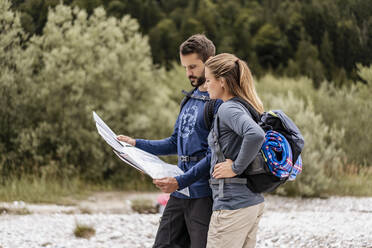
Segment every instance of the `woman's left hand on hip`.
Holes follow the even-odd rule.
[[[227,159],[223,162],[219,163],[214,166],[214,170],[212,174],[213,177],[218,179],[219,178],[230,178],[235,176],[238,175],[234,173],[232,169],[233,162],[231,159]]]

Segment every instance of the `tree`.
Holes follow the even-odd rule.
[[[288,45],[286,38],[282,35],[280,30],[277,27],[270,24],[265,24],[259,29],[258,33],[254,36],[253,41],[253,46],[257,54],[259,60],[261,64],[267,68],[276,68],[285,54],[285,51]]]
[[[294,62],[290,61],[288,69],[289,75],[294,76],[304,75],[312,79],[315,87],[319,87],[321,82],[324,80],[324,71],[322,63],[319,60],[319,53],[316,47],[313,45],[305,38],[305,40],[302,40],[299,44],[298,49],[296,53]]]
[[[106,10],[109,16],[120,18],[128,14],[133,18],[137,19],[140,26],[139,31],[145,35],[149,35],[149,39],[154,63],[158,65],[165,65],[169,70],[173,61],[178,61],[178,44],[194,33],[205,33],[215,44],[218,52],[231,52],[246,60],[256,68],[261,76],[270,71],[278,75],[290,71],[295,71],[293,65],[299,44],[304,33],[308,39],[309,43],[319,51],[319,60],[325,70],[325,77],[332,82],[335,78],[341,84],[351,79],[355,82],[360,82],[357,73],[356,64],[360,63],[367,67],[372,61],[372,28],[371,1],[359,0],[344,0],[340,1],[326,0],[298,1],[282,0],[249,1],[233,0],[228,1],[216,0],[174,0],[170,1],[158,0],[106,0],[63,0],[64,5],[77,6],[87,11],[88,17],[92,14],[94,9],[102,5]],[[14,0],[13,8],[21,11],[22,25],[28,34],[41,34],[46,21],[48,8],[56,6],[61,0]]]
[[[17,59],[13,64],[1,68],[5,71],[10,71],[12,67],[18,69],[9,75],[8,85],[14,81],[24,86],[25,91],[14,90],[9,93],[9,106],[17,106],[16,112],[11,115],[11,119],[3,124],[6,128],[0,130],[2,139],[0,148],[7,144],[6,156],[2,163],[14,163],[20,168],[29,168],[40,174],[42,169],[55,165],[57,175],[79,175],[90,180],[102,180],[108,171],[126,173],[133,173],[131,169],[121,166],[119,162],[112,159],[112,153],[98,135],[92,120],[92,111],[97,111],[114,130],[134,136],[154,138],[169,135],[174,119],[170,117],[177,111],[177,106],[170,100],[161,79],[164,72],[154,68],[147,38],[139,34],[139,24],[128,16],[120,20],[107,16],[103,8],[97,8],[89,18],[86,11],[59,4],[55,9],[49,11],[48,20],[41,36],[33,36],[24,50],[15,46],[18,56],[27,60]],[[11,26],[9,36],[0,36],[6,39],[16,37]],[[1,113],[0,120],[9,120],[8,113]],[[11,125],[12,137],[3,130],[10,130]]]
[[[320,48],[320,52],[319,56],[321,61],[324,66],[325,72],[324,70],[325,76],[329,82],[332,78],[332,73],[335,69],[334,68],[333,47],[329,37],[328,32],[325,32],[324,34]]]
[[[172,61],[178,52],[178,48],[180,44],[179,36],[179,32],[176,27],[174,23],[171,19],[164,19],[158,23],[154,28],[152,28],[149,34],[150,39],[150,43],[152,46],[152,53],[154,54],[154,58],[155,62],[164,65],[168,68],[170,68]]]
[[[5,0],[0,2],[0,102],[1,106],[0,111],[0,168],[1,174],[8,174],[12,169],[16,168],[17,163],[22,161],[15,152],[17,148],[14,143],[14,141],[21,129],[22,123],[28,119],[22,115],[24,111],[30,110],[26,99],[34,93],[30,90],[28,77],[32,74],[31,65],[33,59],[25,56],[22,51],[22,42],[27,38],[21,26],[19,14],[13,13],[10,9],[11,5],[9,1]]]

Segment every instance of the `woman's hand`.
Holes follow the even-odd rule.
[[[214,170],[212,174],[213,177],[217,179],[222,178],[230,178],[238,175],[233,172],[232,167],[233,162],[231,159],[227,159],[223,162],[219,163],[214,166]]]
[[[117,138],[120,141],[125,142],[133,146],[137,145],[136,144],[136,140],[128,136],[122,135],[118,135]]]

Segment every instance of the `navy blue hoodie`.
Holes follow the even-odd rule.
[[[210,130],[207,129],[204,123],[203,111],[206,101],[193,98],[190,98],[181,110],[175,124],[173,133],[170,137],[160,140],[150,140],[136,139],[136,147],[156,155],[167,155],[176,154],[179,156],[206,156],[198,162],[186,162],[178,161],[178,165],[185,173],[184,175],[176,177],[180,190],[189,186],[190,198],[199,198],[211,196],[211,190],[208,184],[211,155],[208,146],[207,138]],[[171,195],[180,198],[189,198],[179,192],[175,192]],[[200,95],[209,96],[207,92],[202,92],[197,89],[194,92],[195,95]],[[218,107],[223,101],[218,100],[215,105],[215,112],[217,112]]]

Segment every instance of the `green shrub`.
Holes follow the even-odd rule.
[[[19,17],[10,11],[10,2],[1,1],[1,17],[5,13],[6,19],[0,23],[2,32],[0,39],[1,48],[0,53],[1,62],[0,75],[0,102],[2,106],[0,113],[0,170],[2,183],[15,173],[18,177],[27,173],[39,178],[52,169],[55,177],[68,178],[78,175],[86,180],[98,183],[111,179],[116,173],[128,177],[135,170],[122,164],[119,159],[115,159],[111,150],[98,134],[92,119],[92,111],[96,111],[116,132],[140,138],[159,138],[170,134],[178,111],[177,104],[169,98],[171,94],[163,82],[166,72],[156,68],[152,63],[148,40],[140,34],[138,23],[127,15],[120,20],[107,16],[103,8],[96,8],[90,16],[83,10],[60,5],[48,12],[48,19],[42,35],[33,37],[21,47]],[[136,172],[131,178],[140,178],[140,174]]]
[[[371,165],[368,161],[372,161],[372,144],[370,141],[372,138],[372,130],[370,126],[372,103],[370,99],[372,94],[372,67],[359,67],[360,75],[368,84],[359,83],[355,85],[345,86],[341,88],[337,88],[331,84],[324,82],[318,90],[314,89],[311,80],[306,78],[275,78],[271,75],[268,75],[258,81],[257,86],[259,95],[263,97],[267,94],[271,94],[277,97],[282,96],[290,92],[298,98],[304,101],[306,106],[312,103],[314,112],[321,115],[324,122],[331,129],[344,130],[344,135],[343,142],[340,143],[343,153],[343,162],[348,164]],[[272,99],[265,99],[265,103],[268,107]],[[281,106],[276,107],[281,109]]]
[[[328,188],[330,181],[329,176],[336,172],[339,166],[341,166],[340,159],[342,153],[339,147],[343,137],[343,131],[332,129],[325,124],[321,115],[315,113],[311,102],[306,106],[304,101],[294,96],[290,91],[288,94],[276,95],[269,93],[261,94],[262,99],[265,103],[267,109],[282,109],[295,123],[299,128],[305,140],[305,145],[302,153],[303,167],[303,171],[294,182],[290,182],[277,190],[278,194],[309,196],[318,196]]]
[[[345,135],[341,146],[346,156],[347,162],[345,163],[371,166],[372,156],[372,145],[371,141],[372,137],[371,121],[372,113],[372,102],[371,98],[372,94],[372,67],[366,68],[361,68],[361,77],[365,79],[369,84],[361,84],[361,83],[347,87],[337,88],[333,86],[324,84],[314,97],[313,99],[316,112],[321,113],[326,123],[331,126],[332,124],[336,129],[345,129]]]
[[[46,197],[35,197],[43,194],[48,196],[69,194],[79,188],[81,178],[99,185],[109,181],[118,187],[125,189],[154,190],[151,179],[116,159],[108,145],[98,135],[92,119],[92,111],[96,111],[116,132],[140,138],[162,138],[170,134],[179,110],[179,103],[182,98],[180,89],[190,89],[183,68],[175,63],[170,71],[155,67],[152,63],[148,39],[140,34],[138,22],[128,16],[118,19],[107,16],[103,8],[94,9],[90,16],[83,10],[60,5],[48,12],[48,19],[42,34],[27,38],[22,30],[18,13],[12,13],[10,1],[0,1],[0,137],[0,195],[1,199],[13,199],[20,196],[33,201],[45,201]],[[328,83],[323,83],[318,90],[314,89],[312,80],[305,78],[275,78],[270,75],[261,78],[257,85],[257,89],[265,104],[266,109],[280,108],[287,112],[299,127],[305,138],[305,148],[303,153],[304,171],[294,183],[289,183],[277,192],[284,194],[310,196],[322,194],[336,180],[342,162],[346,165],[353,164],[370,166],[372,159],[372,131],[370,127],[372,82],[372,67],[359,67],[359,75],[365,84],[333,83],[337,85],[350,85],[343,88],[330,87]],[[293,71],[282,72],[295,75],[303,72],[319,82],[328,74],[318,64],[320,56],[304,57],[303,54],[311,54],[314,48],[298,52],[296,62],[288,61]],[[297,63],[301,58],[301,65],[315,64],[310,68],[298,67]],[[262,32],[262,38],[272,33]],[[174,158],[166,160],[175,163]],[[307,47],[303,41],[300,46]]]
[[[363,165],[370,166],[372,145],[372,129],[369,128],[372,105],[370,98],[372,91],[372,68],[359,67],[360,75],[367,83],[338,88],[324,82],[318,90],[313,87],[310,79],[304,78],[291,79],[287,78],[278,78],[268,75],[261,79],[257,84],[257,90],[264,102],[266,109],[284,109],[299,127],[305,138],[305,144],[303,156],[304,170],[298,181],[286,184],[278,193],[304,196],[317,195],[328,192],[333,193],[338,192],[346,194],[354,194],[350,189],[357,188],[358,178],[362,179]],[[351,175],[344,172],[353,164],[357,171]],[[348,178],[344,185],[345,189],[342,188],[342,177]]]

